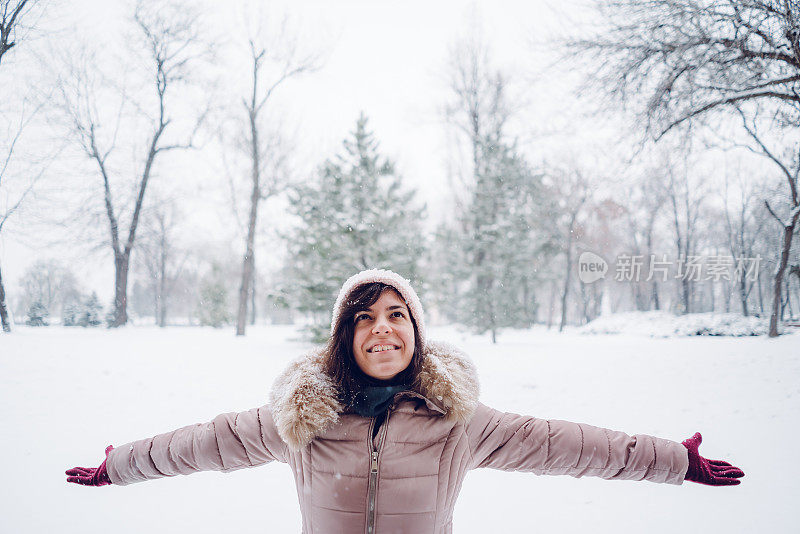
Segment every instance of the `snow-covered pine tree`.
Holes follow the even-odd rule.
[[[445,66],[445,70],[451,91],[445,106],[445,117],[453,129],[454,151],[451,163],[452,175],[459,185],[453,192],[456,210],[456,223],[451,229],[440,228],[437,239],[449,253],[450,261],[433,260],[450,272],[434,275],[444,281],[440,286],[451,293],[437,296],[443,301],[454,300],[452,307],[460,312],[456,319],[479,333],[490,331],[494,342],[500,327],[529,327],[536,319],[536,288],[539,284],[539,252],[544,242],[540,228],[549,222],[542,214],[544,195],[540,177],[532,171],[508,134],[519,109],[520,98],[512,94],[513,87],[509,73],[494,67],[489,47],[482,38],[480,28],[474,25],[469,33],[455,42]],[[442,239],[449,239],[450,243],[441,243]]]
[[[80,319],[78,325],[86,327],[93,327],[98,326],[102,323],[101,316],[103,308],[99,301],[97,294],[93,291],[89,297],[85,301]]]
[[[535,322],[538,303],[535,292],[542,253],[546,244],[540,226],[545,223],[544,210],[547,204],[541,198],[543,190],[540,178],[530,167],[514,146],[500,141],[497,136],[489,136],[482,141],[476,181],[468,203],[459,217],[456,231],[450,230],[448,239],[458,244],[450,247],[450,279],[462,281],[452,285],[454,307],[461,312],[456,315],[457,320],[477,333],[491,332],[493,342],[502,327],[528,328]]]
[[[421,230],[421,221],[425,213],[425,207],[416,205],[416,191],[405,187],[392,162],[379,153],[379,144],[367,125],[367,119],[362,112],[351,136],[343,141],[343,151],[324,163],[317,174],[307,183],[298,186],[290,193],[291,209],[300,222],[287,238],[289,259],[282,291],[289,305],[301,312],[312,314],[314,321],[314,337],[320,341],[326,334],[330,319],[329,314],[342,280],[361,270],[371,268],[389,268],[411,279],[414,284],[421,284],[419,262],[426,246]]]
[[[29,307],[26,314],[27,316],[26,325],[31,326],[49,326],[46,320],[49,314],[48,310],[40,300],[35,300]]]
[[[228,290],[223,279],[222,269],[219,265],[213,264],[211,272],[200,282],[200,293],[197,312],[197,316],[201,325],[219,328],[229,323],[233,317],[229,307],[228,298]]]
[[[62,326],[76,326],[79,318],[82,306],[76,302],[72,301],[62,307]]]
[[[460,310],[461,298],[470,284],[461,277],[468,275],[464,265],[466,258],[463,248],[465,239],[462,229],[448,221],[439,224],[434,233],[432,244],[429,248],[424,265],[425,280],[429,287],[425,292],[429,304],[428,308],[440,321],[451,323],[460,322],[463,318]]]

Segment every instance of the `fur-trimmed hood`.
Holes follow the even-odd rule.
[[[273,417],[280,437],[292,450],[300,450],[339,420],[339,415],[346,409],[339,400],[339,388],[324,371],[322,365],[323,349],[315,349],[292,361],[276,379],[270,392],[269,401]],[[443,413],[444,418],[468,422],[478,405],[479,385],[476,368],[468,356],[451,344],[443,342],[427,341],[421,367],[413,392],[423,397],[428,405]]]

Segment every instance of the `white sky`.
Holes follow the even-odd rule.
[[[521,84],[528,83],[533,65],[529,32],[555,24],[546,2],[392,2],[352,1],[338,2],[302,1],[263,3],[257,7],[265,13],[286,13],[312,47],[323,51],[325,62],[321,70],[284,85],[273,108],[295,136],[299,164],[312,168],[339,149],[341,141],[352,129],[360,110],[365,112],[385,154],[392,158],[409,185],[419,188],[419,199],[427,202],[432,223],[441,219],[440,211],[447,209],[446,130],[441,112],[447,93],[446,80],[441,72],[453,41],[468,32],[476,13],[499,66],[509,69]],[[52,4],[42,25],[52,30],[29,46],[46,46],[46,41],[74,37],[107,49],[120,45],[121,38],[128,30],[129,2],[77,1]],[[0,257],[7,286],[13,286],[31,261],[44,257],[64,254],[51,246],[44,251],[29,238],[14,240],[12,220],[0,240]],[[242,29],[243,2],[206,2],[200,4],[212,13],[213,29],[221,38],[235,41]],[[110,298],[113,272],[108,251],[80,270],[90,269],[102,299]],[[229,55],[223,68],[234,78],[239,71],[246,85],[250,74],[245,63],[237,67]],[[172,163],[161,160],[156,165],[168,166]],[[218,220],[201,214],[203,220]],[[219,165],[216,161],[201,164]]]
[[[470,30],[470,20],[479,20],[485,40],[490,44],[496,66],[506,69],[516,83],[513,92],[527,103],[514,132],[520,135],[521,145],[533,161],[571,159],[614,177],[628,148],[618,143],[619,124],[603,119],[587,119],[567,80],[539,78],[542,67],[555,59],[556,46],[533,47],[531,41],[547,43],[550,37],[571,31],[586,12],[576,4],[547,1],[441,2],[306,1],[262,3],[257,7],[268,13],[287,13],[310,47],[324,51],[325,63],[320,71],[283,85],[271,109],[295,136],[297,173],[308,172],[339,149],[342,139],[352,130],[360,110],[366,113],[384,154],[393,159],[408,184],[419,189],[419,199],[426,201],[431,224],[438,222],[450,207],[447,165],[447,131],[441,110],[448,95],[443,69],[451,45]],[[220,154],[210,152],[179,155],[158,161],[153,189],[169,182],[163,175],[180,176],[188,190],[198,195],[190,216],[197,233],[229,241],[238,258],[241,247],[226,228],[227,200],[220,185]],[[14,287],[30,262],[57,255],[72,263],[80,278],[98,292],[103,302],[110,301],[114,274],[109,249],[87,257],[86,248],[65,242],[62,250],[50,243],[43,246],[29,236],[15,237],[15,225],[25,221],[10,221],[0,237],[0,259],[7,288]],[[31,47],[74,37],[105,49],[123,46],[129,27],[130,2],[78,1],[54,3],[43,26],[53,28],[51,33],[39,38]],[[243,2],[207,2],[199,4],[211,13],[212,30],[221,41],[241,39]],[[219,47],[224,50],[218,66],[224,73],[229,96],[236,94],[235,87],[249,84],[250,68],[235,55],[236,47]],[[276,205],[262,210],[264,227],[283,220]],[[85,181],[96,179],[88,172]]]

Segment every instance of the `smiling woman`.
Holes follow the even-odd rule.
[[[294,360],[275,382],[267,405],[244,412],[221,414],[209,423],[188,426],[174,431],[106,450],[107,458],[99,468],[72,468],[67,481],[88,485],[125,485],[146,480],[206,470],[227,472],[277,461],[289,464],[295,475],[305,533],[452,533],[453,509],[467,471],[482,467],[547,475],[593,476],[614,480],[639,480],[675,484],[688,480],[709,485],[737,485],[744,472],[726,462],[704,459],[698,452],[700,433],[681,443],[643,434],[631,435],[586,424],[505,413],[480,404],[477,371],[469,358],[452,345],[427,340],[422,306],[409,281],[390,271],[368,269],[345,281],[334,307],[330,338],[327,345]]]
[[[376,284],[372,286],[366,286],[366,294],[377,292],[380,296],[374,304],[365,310],[357,312],[353,319],[355,326],[352,348],[355,362],[362,371],[371,377],[382,380],[390,380],[407,368],[411,361],[415,348],[415,331],[407,306],[396,291],[382,284]]]

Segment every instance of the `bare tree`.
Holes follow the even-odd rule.
[[[5,207],[0,212],[0,236],[5,224],[14,213],[18,211],[35,186],[42,176],[43,171],[29,174],[29,169],[18,191],[12,191],[8,184],[9,167],[14,157],[16,148],[24,129],[30,119],[26,117],[24,110],[18,123],[6,125],[9,135],[5,139],[9,139],[8,144],[0,143],[5,156],[0,164],[0,199]],[[11,324],[8,313],[8,308],[6,302],[6,292],[3,284],[1,270],[0,273],[0,320],[3,332],[11,332]]]
[[[743,174],[739,174],[736,178],[735,188],[731,188],[730,179],[726,175],[723,193],[725,224],[728,250],[733,258],[754,258],[756,253],[756,242],[763,230],[764,222],[763,218],[757,217],[757,203],[756,184],[747,181]],[[743,315],[747,317],[750,313],[749,297],[756,284],[755,280],[750,280],[742,273],[735,279],[736,291],[740,301]],[[738,197],[732,207],[730,198],[734,193],[738,193]]]
[[[243,258],[237,308],[236,335],[245,335],[249,300],[252,308],[254,299],[255,239],[260,202],[277,194],[288,185],[285,165],[287,161],[288,150],[277,129],[273,128],[269,134],[264,127],[265,108],[274,96],[277,89],[290,79],[318,69],[320,64],[319,54],[301,52],[297,37],[291,32],[287,20],[283,19],[279,30],[264,41],[257,36],[248,39],[249,61],[252,71],[252,82],[250,94],[241,101],[247,117],[245,138],[246,150],[250,160],[250,184],[249,207],[246,225],[245,250]],[[264,30],[259,27],[258,35]]]
[[[152,287],[153,308],[156,324],[160,327],[166,327],[172,293],[181,275],[189,255],[176,244],[175,232],[181,216],[173,201],[168,200],[159,202],[149,210],[147,221],[143,226],[140,247],[137,253],[138,263],[143,266]]]
[[[6,222],[20,207],[29,195],[37,181],[41,178],[43,172],[27,172],[27,184],[19,191],[12,194],[8,191],[7,180],[9,165],[14,157],[15,149],[25,127],[35,113],[26,114],[24,102],[18,121],[8,121],[6,128],[6,138],[11,141],[1,143],[2,149],[0,153],[0,198],[6,208],[0,212],[0,233]],[[17,45],[27,31],[32,30],[32,25],[26,24],[27,19],[32,18],[34,10],[39,10],[41,3],[37,0],[0,0],[0,63],[7,52]],[[6,300],[6,293],[0,271],[0,323],[3,332],[11,332],[11,327]],[[8,97],[4,95],[4,102]]]
[[[769,147],[758,131],[757,117],[749,121],[745,113],[739,110],[744,128],[757,147],[753,151],[761,154],[773,162],[781,171],[786,180],[789,191],[788,198],[777,211],[786,213],[779,216],[767,200],[764,201],[765,207],[781,227],[782,231],[780,253],[780,257],[774,279],[773,294],[773,305],[770,320],[770,328],[769,335],[773,337],[779,335],[778,324],[781,302],[782,286],[791,252],[792,242],[800,217],[800,196],[798,192],[798,179],[800,175],[800,143],[796,144],[792,152],[781,157],[778,151]]]
[[[0,270],[0,321],[2,324],[2,330],[7,333],[11,331],[10,322],[6,302],[6,298],[5,291],[2,278],[2,273]]]
[[[571,53],[577,56],[589,54],[593,67],[592,79],[600,83],[604,89],[640,114],[648,132],[657,140],[672,129],[693,123],[708,124],[714,119],[741,115],[745,129],[758,149],[777,164],[787,179],[791,193],[788,214],[779,220],[783,230],[780,268],[776,271],[770,336],[777,335],[777,316],[785,263],[798,217],[797,206],[796,176],[777,155],[777,151],[767,149],[752,124],[759,110],[766,109],[773,118],[773,128],[797,128],[800,124],[800,94],[797,89],[800,78],[800,3],[788,0],[610,0],[598,5],[605,25],[600,36],[572,40],[568,45]]]
[[[649,271],[652,267],[653,257],[656,251],[655,244],[658,237],[656,233],[656,224],[668,199],[668,177],[663,168],[666,164],[662,163],[657,166],[648,167],[625,192],[625,198],[621,200],[626,204],[625,210],[629,228],[629,233],[635,254],[642,255],[646,262],[641,266]],[[638,310],[661,309],[658,277],[654,276],[651,280],[638,282],[631,285],[634,291],[634,301]]]
[[[485,164],[482,160],[486,154],[484,147],[489,136],[502,137],[505,133],[506,125],[512,114],[512,110],[508,103],[508,90],[509,80],[506,74],[499,70],[492,68],[488,45],[483,41],[477,28],[473,27],[469,36],[460,40],[453,45],[446,67],[451,99],[446,105],[444,111],[448,123],[454,127],[468,143],[471,167],[459,177],[460,182],[454,189],[453,194],[459,208],[468,202],[461,192],[472,190]]]
[[[455,42],[445,65],[446,81],[449,87],[449,99],[444,108],[444,115],[457,140],[453,159],[470,163],[454,166],[450,177],[456,213],[457,229],[449,234],[461,244],[454,252],[462,257],[450,265],[446,276],[460,281],[457,307],[463,323],[475,328],[477,332],[489,331],[494,343],[501,327],[518,325],[531,320],[533,299],[529,269],[533,259],[531,251],[536,247],[531,226],[522,221],[535,209],[538,177],[532,172],[517,148],[515,141],[505,129],[513,113],[508,75],[491,64],[489,47],[481,38],[479,29],[473,20],[469,35]],[[507,288],[512,286],[520,289],[517,303],[507,295]],[[513,239],[518,239],[513,251],[506,245]],[[526,261],[526,269],[519,268]]]
[[[703,195],[698,189],[698,185],[692,183],[687,169],[679,169],[672,165],[669,169],[669,184],[667,192],[668,200],[671,210],[675,249],[678,256],[679,262],[683,262],[682,272],[677,273],[679,277],[679,295],[682,313],[690,313],[695,310],[693,306],[694,296],[694,285],[689,267],[692,257],[697,257],[698,243],[698,223],[701,213]]]
[[[32,29],[26,23],[28,19],[36,15],[32,12],[39,10],[41,2],[37,0],[0,0],[0,64],[6,53],[19,43],[26,31]]]
[[[659,138],[675,127],[694,119],[708,119],[712,112],[732,112],[740,103],[762,101],[779,105],[785,120],[797,125],[800,120],[800,96],[795,89],[800,77],[800,6],[794,1],[782,0],[607,0],[597,5],[602,22],[599,36],[571,40],[568,45],[571,54],[592,57],[593,78],[614,96],[636,108],[645,120],[649,131]]]
[[[552,197],[557,205],[554,211],[556,216],[552,223],[555,239],[560,248],[559,252],[564,255],[564,268],[560,295],[561,313],[559,332],[566,326],[570,286],[572,285],[573,257],[578,239],[580,238],[579,231],[584,214],[588,211],[592,198],[592,190],[587,176],[580,170],[574,167],[563,171],[552,172],[550,187],[552,191]]]
[[[59,83],[61,102],[70,122],[70,132],[82,151],[95,165],[102,181],[104,210],[114,258],[115,274],[114,326],[121,326],[127,323],[127,290],[131,253],[134,247],[148,185],[157,158],[167,151],[192,148],[193,140],[205,117],[205,112],[200,113],[190,134],[180,142],[167,142],[166,132],[173,120],[168,111],[174,86],[186,81],[193,65],[205,54],[200,37],[199,17],[184,6],[168,10],[150,6],[144,2],[138,2],[134,15],[134,22],[147,50],[152,92],[152,110],[138,103],[121,88],[119,95],[121,103],[113,126],[102,120],[98,108],[102,105],[94,88],[97,77],[94,66],[88,65],[86,60],[72,70],[68,77]],[[141,135],[141,130],[131,126],[130,131],[122,131],[124,110],[133,109],[138,120],[146,123],[146,148],[139,163],[141,167],[135,186],[136,192],[127,232],[121,226],[120,221],[123,210],[116,206],[114,197],[121,192],[113,190],[114,170],[109,159],[117,147],[118,135]],[[112,139],[104,138],[103,131],[113,129]]]
[[[17,313],[24,313],[33,303],[38,302],[53,315],[58,311],[63,311],[64,306],[81,298],[81,289],[76,277],[69,267],[54,259],[37,261],[28,267],[19,283],[22,290],[21,298],[17,303]]]

